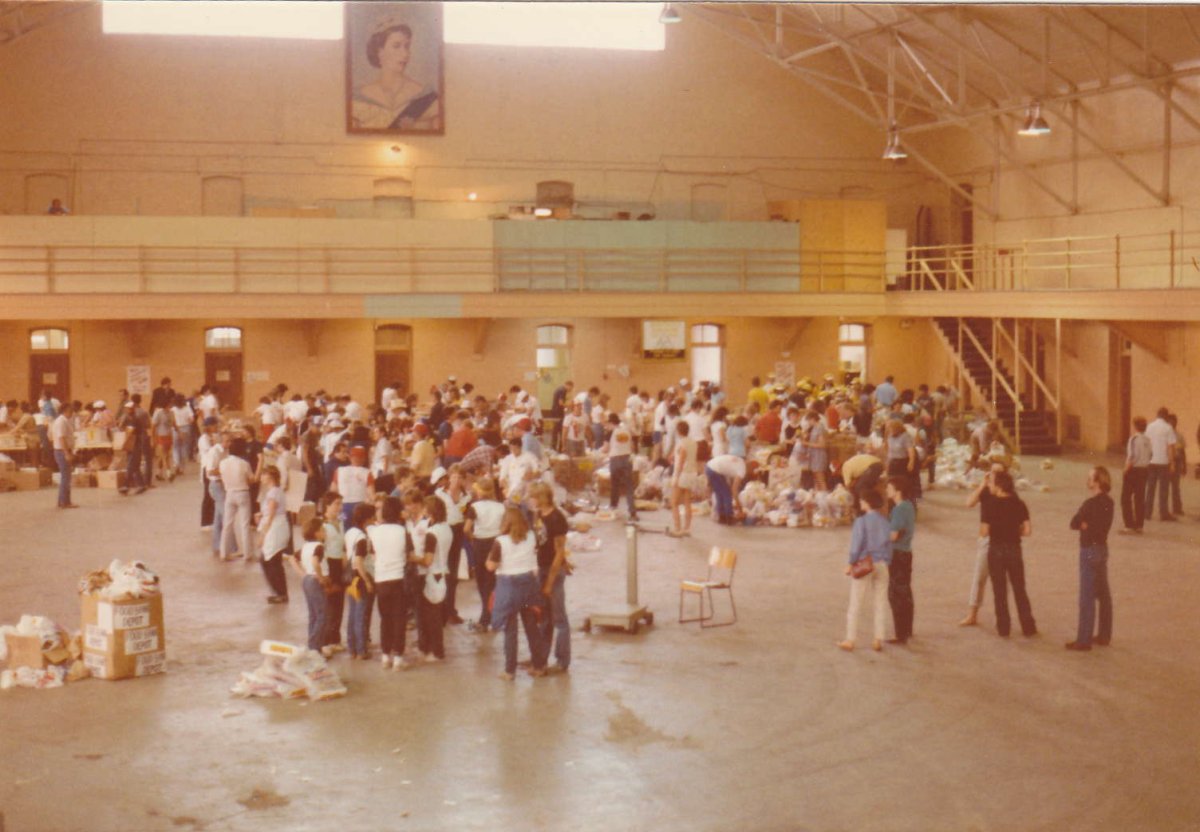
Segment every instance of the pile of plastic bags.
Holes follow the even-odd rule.
[[[750,481],[743,488],[737,498],[747,525],[762,525],[793,528],[826,528],[849,524],[853,518],[853,496],[840,484],[830,492],[821,492],[792,487],[786,484],[768,485],[758,481]]]
[[[106,569],[93,571],[81,578],[79,584],[79,595],[91,595],[108,601],[125,600],[161,594],[159,577],[141,562],[135,561],[127,563],[114,559]]]
[[[83,679],[89,675],[81,659],[82,647],[79,636],[73,637],[63,628],[44,616],[23,615],[17,625],[0,626],[0,662],[7,662],[10,666],[0,674],[0,690],[9,690],[15,687],[42,689],[62,687],[65,682]],[[22,656],[8,654],[8,635],[36,639],[36,644],[31,647],[32,653]],[[17,664],[31,659],[37,666]]]
[[[291,699],[305,697],[316,702],[347,696],[347,689],[319,652],[277,642],[264,642],[259,651],[265,654],[262,662],[255,670],[243,673],[231,689],[232,694],[239,697],[278,698]]]

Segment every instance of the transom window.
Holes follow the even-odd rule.
[[[453,2],[444,4],[445,43],[530,47],[582,48],[647,51],[662,51],[665,47],[665,30],[659,19],[664,4],[649,2]]]
[[[847,376],[864,377],[867,366],[868,328],[865,324],[848,323],[839,325],[839,369]]]
[[[237,327],[214,327],[206,330],[205,337],[205,347],[209,350],[242,350],[242,329]]]
[[[538,369],[566,368],[569,364],[568,348],[570,340],[570,328],[563,325],[547,325],[538,327],[537,332],[537,347],[536,364]]]
[[[403,351],[411,348],[412,331],[410,327],[403,325],[380,325],[375,332],[375,345],[377,350],[384,350]]]
[[[69,347],[69,332],[64,329],[37,329],[30,332],[30,349],[37,351],[66,351]]]
[[[691,326],[691,372],[693,383],[705,381],[718,385],[722,384],[723,352],[722,327],[716,324],[706,323]]]

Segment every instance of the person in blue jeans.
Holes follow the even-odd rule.
[[[746,474],[746,463],[742,457],[732,454],[723,454],[713,458],[705,465],[705,473],[716,502],[716,519],[719,524],[732,525],[735,519],[735,511],[733,496]]]
[[[1113,522],[1114,502],[1109,495],[1111,488],[1111,476],[1106,468],[1097,465],[1090,473],[1086,484],[1091,496],[1085,501],[1071,521],[1070,527],[1080,532],[1080,572],[1079,617],[1076,639],[1064,645],[1068,650],[1090,651],[1093,643],[1106,647],[1110,642],[1112,634],[1112,603],[1107,570],[1108,555],[1107,538]],[[1097,604],[1099,608],[1099,632],[1093,637]]]
[[[325,537],[324,522],[321,517],[312,517],[303,529],[304,544],[300,554],[292,563],[302,576],[302,586],[307,604],[308,614],[307,646],[309,650],[320,651],[328,657],[332,653],[322,644],[325,627],[325,594],[330,585],[328,564],[324,556],[323,542]]]
[[[508,681],[515,679],[518,650],[518,619],[525,632],[532,661],[531,676],[540,677],[546,674],[545,663],[547,652],[544,648],[535,610],[543,607],[537,573],[536,538],[530,530],[523,511],[510,505],[506,510],[500,536],[495,541],[484,567],[496,573],[496,584],[491,624],[492,630],[504,630],[504,649],[505,667],[499,678]]]
[[[375,522],[376,508],[372,503],[361,503],[353,513],[350,526],[344,534],[345,555],[351,570],[351,577],[347,591],[348,609],[347,620],[347,646],[351,659],[369,660],[368,641],[368,616],[374,600],[374,556],[371,552],[365,529]]]
[[[53,448],[53,455],[60,478],[58,493],[58,508],[73,508],[78,507],[71,502],[71,488],[72,464],[74,443],[73,408],[70,403],[64,403],[58,415],[50,426],[49,438]]]
[[[569,529],[565,514],[555,505],[553,491],[547,483],[539,482],[531,487],[530,496],[534,511],[534,528],[537,540],[538,577],[542,594],[549,600],[549,614],[543,616],[541,623],[543,655],[543,663],[547,660],[552,647],[556,664],[547,668],[549,672],[564,673],[568,671],[571,659],[570,625],[566,610],[565,581],[573,567],[567,558],[566,537]]]

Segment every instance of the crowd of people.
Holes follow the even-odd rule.
[[[717,524],[736,524],[743,514],[735,497],[742,482],[765,473],[752,452],[763,447],[788,460],[787,473],[802,487],[826,492],[840,482],[853,493],[855,516],[846,572],[853,577],[843,650],[853,650],[862,598],[870,592],[874,611],[872,648],[905,643],[913,636],[913,549],[923,470],[931,487],[945,420],[959,410],[956,392],[944,387],[899,390],[889,376],[878,385],[835,382],[833,375],[787,387],[755,378],[745,403],[732,403],[717,384],[680,382],[654,394],[634,386],[622,404],[594,387],[576,392],[570,380],[557,389],[545,417],[536,397],[516,385],[491,400],[453,377],[431,389],[427,403],[391,384],[377,401],[363,405],[349,395],[294,394],[281,384],[244,417],[230,417],[207,386],[185,397],[165,377],[144,408],[142,395],[120,392],[116,405],[57,402],[48,391],[36,404],[9,402],[0,412],[0,428],[27,433],[31,451],[63,473],[58,505],[73,508],[70,498],[71,447],[76,431],[92,426],[115,431],[124,455],[124,494],[137,494],[182,475],[189,462],[199,461],[201,523],[216,558],[261,563],[272,605],[289,601],[287,569],[298,575],[309,614],[308,647],[331,655],[345,649],[353,660],[370,658],[372,616],[379,614],[379,656],[384,667],[400,669],[445,658],[443,628],[465,623],[457,608],[460,575],[476,584],[481,612],[467,628],[480,634],[504,629],[505,679],[516,674],[519,628],[525,629],[532,675],[567,671],[572,658],[564,579],[573,571],[566,545],[569,524],[548,463],[553,454],[601,456],[609,469],[611,509],[624,497],[629,521],[638,520],[634,458],[641,456],[669,471],[670,535],[690,535],[694,503],[711,497]],[[1031,532],[1029,512],[1003,462],[991,462],[989,473],[966,501],[981,508],[981,528],[965,626],[977,624],[987,580],[993,583],[997,632],[1007,637],[1011,627],[1007,597],[1010,584],[1024,635],[1038,632],[1025,588],[1020,539]],[[1108,470],[1096,467],[1087,480],[1092,496],[1072,522],[1081,534],[1081,625],[1071,650],[1111,640],[1111,597],[1107,581],[1107,536],[1113,517]],[[1135,419],[1122,490],[1125,531],[1140,533],[1143,505],[1152,502],[1157,485],[1164,520],[1170,487],[1183,466],[1181,441],[1165,409],[1151,426]],[[1002,434],[997,421],[985,421],[970,437],[973,464],[986,465]],[[852,453],[832,455],[830,436],[854,436]],[[418,630],[415,659],[405,647],[410,617]],[[893,638],[886,638],[885,598],[891,606]],[[1099,635],[1092,637],[1094,605],[1099,604]]]

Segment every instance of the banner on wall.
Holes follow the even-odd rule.
[[[686,329],[684,321],[667,321],[643,320],[643,359],[654,359],[679,360],[686,358]]]
[[[126,377],[126,388],[130,394],[138,393],[143,395],[147,395],[151,393],[151,368],[147,365],[133,365],[127,366]]]
[[[788,361],[777,361],[775,364],[774,374],[776,383],[790,388],[795,385],[795,366],[794,362]]]

